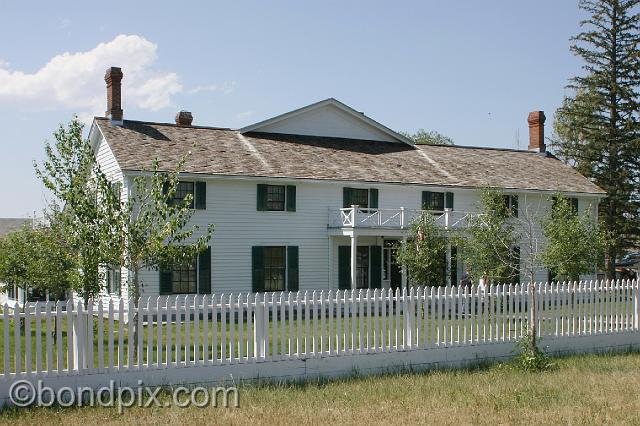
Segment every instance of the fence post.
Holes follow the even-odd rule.
[[[265,336],[264,329],[265,331],[264,319],[265,307],[264,298],[262,301],[259,293],[255,295],[254,324],[254,357],[258,360],[264,359],[265,355]]]
[[[86,322],[87,318],[84,311],[83,302],[79,300],[75,306],[72,304],[72,309],[76,306],[76,311],[71,313],[73,317],[73,331],[72,335],[73,343],[73,366],[75,371],[80,371],[86,368],[86,361],[85,356],[87,353],[87,345]]]
[[[638,295],[639,289],[639,283],[638,279],[632,281],[633,300],[634,312],[633,310],[634,315],[633,320],[633,328],[636,332],[639,328],[639,320],[640,310],[639,312],[640,307],[639,294]]]

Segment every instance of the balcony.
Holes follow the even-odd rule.
[[[436,223],[445,229],[456,229],[466,227],[473,214],[468,212],[454,211],[450,209],[445,209],[445,211],[434,211],[406,209],[402,207],[394,209],[385,209],[363,208],[352,206],[353,207],[329,210],[328,228],[348,228],[391,229],[400,230],[409,228],[414,219],[424,213],[428,213],[433,215]]]

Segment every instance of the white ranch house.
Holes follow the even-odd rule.
[[[594,215],[604,191],[545,151],[543,111],[529,113],[530,142],[528,151],[474,147],[414,145],[412,141],[335,99],[327,99],[240,129],[192,125],[191,113],[180,111],[174,123],[155,123],[123,119],[120,95],[121,69],[109,68],[106,75],[108,98],[107,118],[95,117],[89,133],[99,164],[114,182],[120,182],[126,198],[134,177],[146,172],[156,157],[164,169],[172,169],[182,155],[190,151],[176,196],[194,194],[194,221],[204,229],[211,222],[216,226],[210,249],[200,255],[191,266],[168,271],[146,271],[142,278],[142,295],[319,289],[372,288],[395,288],[406,285],[406,274],[395,264],[395,246],[405,237],[411,220],[423,209],[438,212],[442,226],[464,226],[464,216],[477,210],[478,188],[488,186],[503,188],[516,212],[528,206],[543,206],[542,215],[552,193],[560,192],[573,199],[580,211],[590,209]],[[107,291],[113,297],[127,296],[126,270],[109,272]],[[456,284],[464,269],[453,248],[447,255],[451,262],[451,275],[442,279]],[[549,273],[540,267],[535,280],[546,281]]]

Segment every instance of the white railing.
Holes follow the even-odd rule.
[[[455,211],[448,209],[444,211],[437,211],[406,209],[402,207],[394,209],[385,209],[363,208],[356,206],[334,210],[329,209],[329,218],[328,223],[330,228],[341,228],[345,227],[350,228],[362,227],[369,228],[381,228],[406,229],[411,225],[412,221],[424,213],[433,214],[436,224],[446,229],[466,227],[470,219],[475,213]]]
[[[2,313],[1,382],[23,376],[32,377],[105,373],[116,374],[130,369],[147,370],[197,366],[212,366],[422,350],[512,342],[522,337],[527,328],[528,308],[528,285],[493,285],[485,289],[478,287],[417,287],[404,292],[383,290],[311,291],[302,292],[164,297],[140,300],[137,308],[131,299],[83,307],[83,302],[39,302],[33,312],[11,311],[6,304]],[[536,284],[537,332],[545,341],[593,335],[639,333],[639,305],[638,283],[634,281],[606,282]],[[135,328],[140,330],[134,342]]]

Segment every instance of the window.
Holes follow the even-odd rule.
[[[439,212],[443,212],[446,208],[453,209],[454,199],[454,194],[451,192],[442,192],[422,191],[422,209],[427,210]]]
[[[181,181],[177,184],[175,193],[173,197],[173,202],[178,205],[183,203],[185,199],[188,195],[191,195],[191,200],[188,206],[190,208],[194,208],[194,199],[195,193],[194,186],[194,182],[185,182]]]
[[[175,265],[171,270],[171,292],[176,294],[197,293],[197,277],[196,258],[193,261]]]
[[[506,194],[503,197],[504,204],[506,208],[510,215],[514,217],[518,217],[518,195]]]
[[[577,198],[570,197],[572,198],[565,198],[565,199],[569,204],[574,214],[578,214],[578,213],[579,202]],[[552,199],[552,209],[555,208],[556,203],[558,202],[558,198],[554,196]]]
[[[369,246],[358,246],[356,250],[356,288],[358,289],[369,288]]]
[[[298,268],[299,260],[299,246],[252,246],[252,292],[298,291],[299,272]]]
[[[264,247],[264,291],[285,291],[285,273],[286,263],[285,261],[286,249],[283,245],[282,247]]]
[[[369,189],[353,188],[344,188],[344,195],[343,204],[345,208],[350,208],[353,204],[363,208],[369,208]]]
[[[16,299],[16,293],[17,295],[16,288],[14,285],[10,285],[6,287],[7,297],[10,299]]]
[[[106,288],[109,293],[121,295],[121,271],[119,267],[111,265],[106,267]]]
[[[266,202],[266,206],[268,211],[285,211],[285,185],[267,185]]]

